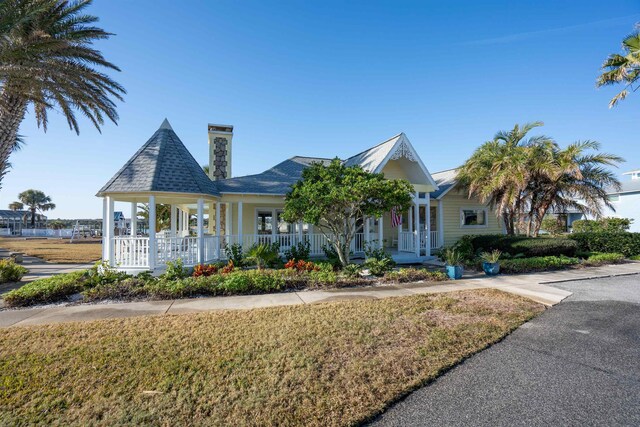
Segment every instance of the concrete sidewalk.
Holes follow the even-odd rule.
[[[491,277],[480,277],[447,282],[429,282],[365,287],[279,293],[273,294],[239,296],[117,303],[86,304],[66,306],[52,306],[0,311],[0,327],[32,325],[151,315],[175,314],[230,309],[245,309],[289,305],[295,305],[363,299],[375,299],[389,297],[487,288],[496,289],[526,297],[549,306],[556,304],[569,296],[571,292],[547,285],[556,282],[571,281],[640,273],[640,263],[629,263],[617,265],[543,273]]]

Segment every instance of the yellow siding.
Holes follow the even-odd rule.
[[[460,226],[460,208],[474,208],[487,207],[483,205],[476,199],[469,199],[463,193],[453,190],[445,195],[442,200],[443,204],[443,216],[444,240],[445,246],[449,246],[455,243],[458,239],[464,235],[493,234],[502,234],[503,230],[502,223],[497,218],[494,211],[489,208],[487,217],[488,221],[487,227],[469,228]]]

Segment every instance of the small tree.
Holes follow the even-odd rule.
[[[30,189],[23,192],[18,195],[19,200],[25,205],[26,205],[31,212],[31,227],[35,227],[36,211],[45,211],[55,209],[56,205],[52,201],[50,196],[45,195],[45,193],[39,190]]]
[[[20,202],[16,201],[9,203],[8,208],[13,211],[16,211],[24,209],[24,204]]]
[[[335,159],[328,165],[313,163],[303,171],[301,180],[294,184],[285,199],[284,220],[290,222],[304,221],[317,227],[336,251],[342,265],[345,266],[349,264],[350,245],[355,235],[357,219],[368,217],[379,217],[394,207],[404,210],[410,206],[411,194],[414,190],[411,184],[404,180],[386,180],[383,174],[366,172],[359,166],[346,167],[339,159]]]

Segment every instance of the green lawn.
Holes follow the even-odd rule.
[[[526,299],[493,290],[478,290],[452,293],[239,311],[216,312],[156,317],[145,317],[0,330],[0,425],[136,425],[348,425],[369,419],[401,396],[436,377],[463,359],[497,341],[521,324],[544,310],[542,306]]]

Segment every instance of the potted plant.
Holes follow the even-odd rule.
[[[463,272],[462,261],[462,257],[459,252],[452,248],[446,248],[443,253],[443,257],[445,262],[445,266],[448,277],[452,279],[458,279],[462,278]]]
[[[499,260],[502,252],[496,249],[491,252],[484,252],[480,255],[483,262],[482,265],[484,271],[486,275],[490,276],[494,276],[499,274],[500,268]]]

